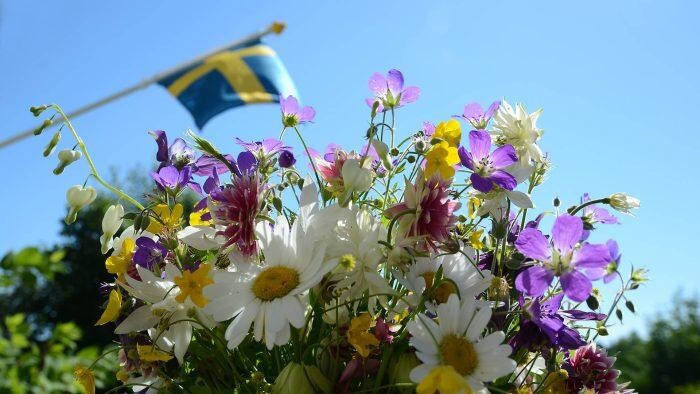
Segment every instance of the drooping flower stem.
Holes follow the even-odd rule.
[[[78,146],[83,154],[84,157],[89,166],[91,175],[102,185],[109,190],[121,198],[129,202],[141,211],[144,210],[144,206],[126,193],[104,180],[99,174],[91,158],[84,142],[78,134],[69,119],[58,104],[53,104],[51,105],[60,115],[76,140]]]
[[[588,206],[600,203],[607,204],[609,204],[610,200],[611,199],[607,197],[605,198],[597,199],[588,201],[583,203],[575,208],[569,214],[574,215],[582,209]]]

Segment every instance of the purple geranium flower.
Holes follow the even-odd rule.
[[[290,150],[282,150],[279,155],[279,163],[280,167],[285,168],[289,168],[293,166],[296,162],[296,159],[293,154]]]
[[[171,165],[161,168],[156,172],[152,172],[151,176],[162,190],[168,190],[176,193],[186,186],[201,194],[202,191],[199,185],[191,180],[191,176],[192,168],[189,166],[185,166],[179,171],[176,166]]]
[[[601,279],[605,274],[605,267],[608,263],[610,258],[607,246],[600,244],[583,244],[577,247],[583,232],[583,221],[578,217],[565,214],[556,218],[552,231],[551,243],[539,230],[532,228],[526,228],[519,235],[515,243],[517,250],[527,257],[541,263],[528,268],[519,274],[515,281],[516,289],[530,296],[542,296],[556,275],[560,278],[562,288],[567,297],[574,301],[583,301],[589,296],[592,289],[591,280]]]
[[[386,76],[379,73],[374,73],[369,80],[369,89],[373,92],[375,97],[366,99],[367,104],[372,107],[376,101],[379,104],[376,112],[382,112],[386,109],[397,108],[417,100],[421,90],[416,86],[404,87],[404,79],[402,74],[399,70],[391,69]]]
[[[228,166],[219,159],[206,154],[204,154],[198,158],[194,164],[195,169],[194,174],[200,176],[211,176],[214,170],[219,174],[227,173],[229,170]],[[223,156],[234,168],[237,168],[235,160],[229,153]]]
[[[168,253],[168,249],[159,243],[148,237],[140,237],[134,242],[138,248],[133,256],[134,263],[150,270],[155,266],[163,262]]]
[[[475,128],[478,130],[484,130],[495,112],[499,107],[501,103],[500,100],[493,102],[485,112],[479,103],[474,102],[466,105],[462,115],[454,115],[454,117],[462,118],[471,124]]]
[[[295,97],[290,95],[286,98],[282,98],[280,102],[282,113],[282,119],[284,127],[294,127],[300,124],[311,122],[315,116],[315,110],[309,106],[300,107],[298,101]]]
[[[606,209],[595,205],[590,205],[583,208],[583,213],[582,218],[584,222],[584,233],[581,240],[587,239],[590,234],[590,229],[591,231],[596,223],[607,224],[619,224],[619,220]],[[581,198],[581,204],[585,203],[591,200],[587,192]]]
[[[195,158],[195,152],[183,139],[177,138],[169,147],[167,136],[165,132],[161,130],[150,131],[150,133],[156,141],[158,148],[156,155],[156,159],[161,163],[160,168],[171,165],[181,168],[192,163]]]
[[[247,151],[252,153],[257,156],[267,157],[273,155],[282,151],[291,149],[288,145],[286,147],[282,141],[274,138],[269,138],[262,141],[251,142],[247,142],[240,139],[236,138],[237,144],[244,147]]]
[[[423,122],[423,126],[422,130],[425,137],[430,138],[432,137],[434,133],[436,128],[435,124],[425,121],[427,122]]]
[[[621,255],[617,242],[611,239],[606,242],[606,246],[608,250],[610,258],[608,265],[606,267],[606,273],[603,279],[604,283],[608,283],[612,281],[616,276],[621,259]]]
[[[460,146],[458,151],[462,164],[473,171],[470,179],[475,189],[486,194],[496,185],[507,190],[512,190],[517,186],[517,182],[516,178],[503,169],[517,162],[518,158],[515,150],[512,145],[504,145],[491,152],[491,137],[487,131],[473,130],[469,134],[469,141],[471,152],[467,151],[464,146]]]
[[[549,339],[552,344],[558,347],[566,349],[575,349],[587,343],[581,337],[579,332],[567,326],[564,322],[564,318],[572,320],[603,320],[606,316],[603,314],[574,310],[560,311],[562,301],[564,294],[560,293],[542,302],[542,298],[535,298],[528,309],[530,318]]]

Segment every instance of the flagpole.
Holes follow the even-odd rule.
[[[270,33],[281,34],[285,27],[284,23],[278,22],[274,22],[270,26],[263,30],[252,34],[241,39],[236,40],[164,71],[156,74],[134,85],[121,90],[108,96],[79,108],[67,114],[67,117],[72,119],[137,91],[141,90],[162,79],[192,66],[213,55],[224,51],[231,47],[250,41],[258,39]],[[4,148],[31,136],[36,128],[35,127],[0,141],[0,149]],[[51,127],[55,126],[58,122],[51,125]]]

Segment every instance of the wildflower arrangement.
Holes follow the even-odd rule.
[[[75,147],[58,152],[57,175],[75,160],[86,159],[94,180],[119,198],[105,213],[100,240],[107,270],[115,280],[102,286],[104,312],[96,324],[111,326],[118,337],[119,364],[114,371],[124,387],[137,392],[235,392],[310,393],[314,392],[523,393],[629,393],[610,357],[594,340],[607,333],[613,311],[622,319],[621,302],[634,312],[628,293],[646,280],[644,270],[631,268],[629,277],[622,277],[619,245],[613,240],[597,240],[593,234],[597,226],[619,223],[609,209],[629,214],[640,202],[622,192],[596,199],[586,195],[565,210],[555,198],[553,209],[536,214],[530,193],[545,180],[550,164],[538,145],[544,131],[536,126],[541,111],[527,112],[523,106],[497,100],[485,110],[477,103],[467,104],[462,114],[400,134],[394,121],[402,109],[419,98],[419,88],[405,85],[402,73],[392,69],[386,75],[375,73],[368,82],[373,97],[367,99],[369,122],[363,142],[354,148],[331,145],[322,153],[308,146],[300,130],[315,118],[315,111],[289,96],[281,101],[282,135],[257,142],[236,141],[239,153],[227,155],[193,132],[171,142],[164,131],[153,131],[157,169],[151,173],[154,190],[137,200],[101,178],[84,143],[58,105],[32,107],[34,115],[50,114],[37,134],[56,121],[62,124],[43,153],[49,156],[66,128],[75,139]],[[97,196],[94,188],[83,184],[68,189],[68,224]],[[606,314],[601,310],[597,286],[617,282],[622,284]],[[89,366],[77,366],[76,376],[90,392],[94,390]],[[299,138],[304,150],[295,154],[283,139]]]

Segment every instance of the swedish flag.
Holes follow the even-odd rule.
[[[274,50],[257,40],[253,40],[208,57],[200,63],[158,81],[158,83],[168,89],[191,113],[197,126],[201,129],[211,118],[228,109],[249,104],[279,102],[281,97],[290,95],[299,96],[288,72]]]

